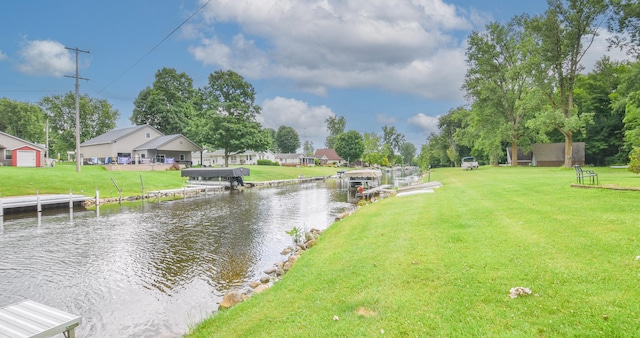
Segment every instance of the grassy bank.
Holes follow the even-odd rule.
[[[179,171],[107,171],[101,166],[83,166],[80,173],[76,173],[74,165],[58,165],[52,168],[34,168],[0,167],[0,173],[3,183],[0,187],[0,196],[5,197],[10,196],[33,195],[37,191],[41,194],[68,194],[71,189],[75,194],[95,195],[96,189],[100,191],[100,197],[118,197],[118,192],[111,179],[113,179],[123,191],[123,196],[141,195],[141,176],[146,191],[182,188],[185,184],[186,178],[181,177]],[[306,177],[334,175],[337,169],[329,167],[304,167],[300,168],[259,166],[249,166],[252,175],[244,179],[248,181],[259,181],[289,179],[297,178],[300,174]]]
[[[318,244],[300,258],[284,279],[270,289],[198,325],[187,337],[276,336],[437,336],[454,337],[465,336],[520,337],[545,336],[633,336],[640,333],[640,259],[640,224],[637,217],[640,192],[570,188],[576,177],[573,171],[555,168],[483,168],[465,173],[459,169],[435,169],[430,177],[445,184],[436,193],[389,198],[361,208],[356,214],[332,225],[321,237]],[[597,168],[602,183],[640,187],[640,178],[626,171]],[[518,286],[531,288],[533,295],[509,298],[510,289]]]

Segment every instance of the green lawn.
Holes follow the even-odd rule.
[[[185,185],[186,179],[180,176],[180,171],[107,171],[101,166],[83,166],[80,173],[76,173],[75,163],[70,165],[58,165],[54,167],[36,168],[0,167],[0,177],[3,183],[0,187],[0,197],[24,195],[33,195],[37,191],[41,194],[50,194],[57,193],[68,194],[70,190],[75,194],[83,194],[94,197],[96,189],[100,192],[100,197],[118,197],[118,191],[113,183],[112,178],[123,191],[123,196],[129,196],[140,195],[142,190],[141,177],[146,191],[181,188]],[[245,181],[259,181],[289,179],[297,178],[300,174],[306,177],[335,175],[338,169],[327,167],[303,167],[299,168],[262,166],[247,166],[251,171],[251,176],[245,177]]]
[[[194,328],[189,337],[377,336],[410,337],[420,336],[467,337],[608,337],[637,336],[640,332],[640,251],[639,191],[570,188],[575,179],[575,171],[556,168],[482,168],[476,171],[463,171],[458,168],[432,170],[431,178],[445,184],[436,193],[388,198],[361,208],[356,214],[334,224],[322,235],[317,245],[302,256],[286,276],[269,290],[213,317]],[[640,187],[640,177],[623,170],[596,168],[602,184]],[[510,288],[518,286],[530,288],[534,294],[513,299],[509,297]]]

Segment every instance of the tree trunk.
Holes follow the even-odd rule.
[[[518,166],[518,153],[517,138],[515,137],[513,137],[512,143],[512,147],[511,152],[512,150],[511,166]]]
[[[565,158],[564,167],[567,168],[572,168],[573,164],[573,160],[572,155],[573,151],[571,150],[573,149],[572,132],[569,131],[565,133]]]
[[[228,162],[229,155],[227,149],[224,149],[224,167],[229,167]]]

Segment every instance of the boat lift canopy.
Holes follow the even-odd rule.
[[[195,180],[199,178],[205,180],[209,180],[215,178],[221,178],[228,179],[236,177],[250,176],[250,169],[242,167],[237,167],[235,168],[192,168],[184,169],[180,172],[182,177],[189,177]]]

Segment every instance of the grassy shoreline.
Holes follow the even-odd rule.
[[[180,176],[180,171],[108,171],[101,166],[83,166],[80,173],[75,173],[75,165],[59,165],[51,168],[34,168],[0,167],[0,175],[5,183],[0,186],[0,197],[33,195],[37,192],[41,194],[67,194],[71,191],[76,194],[95,195],[95,191],[99,190],[101,198],[117,197],[119,194],[111,179],[113,179],[123,191],[123,196],[136,196],[141,195],[143,181],[145,191],[163,190],[180,188],[186,185],[186,178]],[[301,175],[307,177],[336,175],[337,169],[330,167],[299,167],[247,166],[251,171],[251,176],[245,177],[245,181],[261,181],[294,179]]]
[[[336,223],[326,230],[317,244],[300,258],[284,279],[270,289],[197,325],[186,337],[267,336],[491,336],[518,337],[545,336],[614,336],[637,335],[640,331],[640,290],[637,286],[640,276],[640,241],[637,211],[639,192],[570,188],[576,177],[573,171],[555,168],[484,168],[466,173],[458,169],[434,169],[430,177],[445,184],[436,193],[390,198],[361,208],[356,214]],[[640,186],[640,178],[628,172],[597,168],[602,183],[623,186]],[[534,294],[513,299],[509,297],[510,289],[518,286],[531,288]]]

